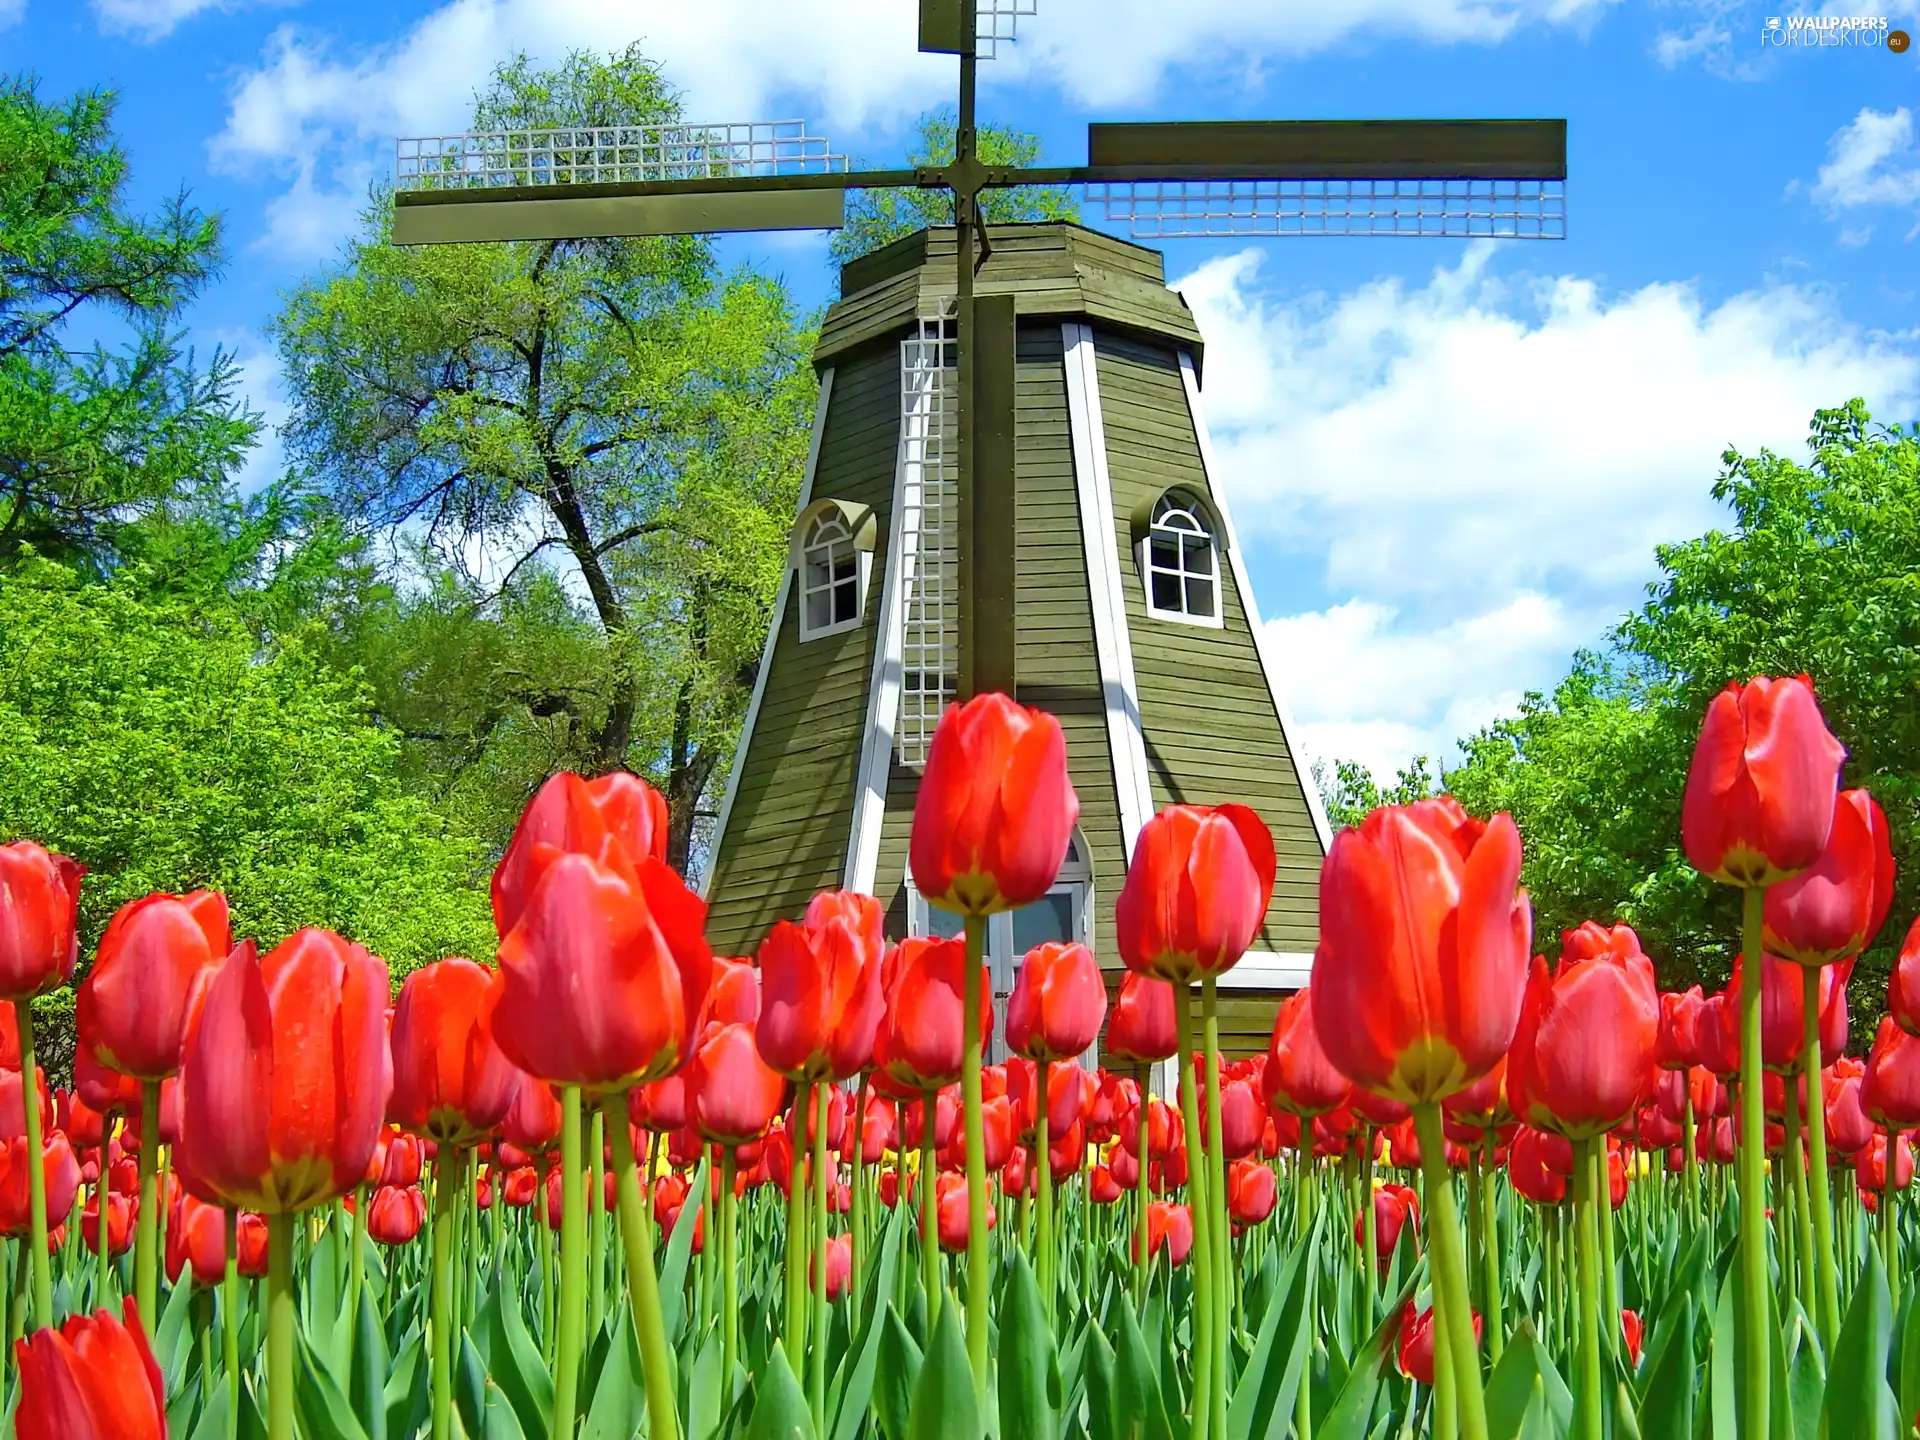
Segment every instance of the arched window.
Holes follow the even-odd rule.
[[[1141,567],[1145,585],[1148,614],[1154,618],[1214,626],[1221,625],[1218,543],[1207,522],[1205,508],[1179,491],[1167,491],[1154,505],[1147,533],[1141,542]]]
[[[806,640],[838,633],[859,624],[861,617],[867,553],[859,547],[843,513],[829,509],[813,519],[804,536],[799,566],[802,590],[801,639]]]

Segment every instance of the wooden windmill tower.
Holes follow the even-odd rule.
[[[984,690],[1002,690],[1061,718],[1083,815],[1057,886],[1042,902],[992,923],[989,952],[998,995],[1009,991],[1017,957],[1044,939],[1079,938],[1116,969],[1112,911],[1140,825],[1167,803],[1251,803],[1274,829],[1281,869],[1265,927],[1223,996],[1223,1042],[1231,1052],[1264,1046],[1277,996],[1306,982],[1316,938],[1316,884],[1329,826],[1291,734],[1280,660],[1264,634],[1213,460],[1201,401],[1204,342],[1154,251],[1075,225],[984,226],[977,204],[983,189],[1029,184],[1079,185],[1091,210],[1141,236],[1359,234],[1557,238],[1564,234],[1564,121],[1317,121],[1092,125],[1085,167],[987,168],[975,150],[974,71],[1032,10],[1032,0],[921,0],[921,48],[960,56],[955,162],[916,171],[852,172],[799,122],[491,133],[401,141],[393,237],[398,244],[838,226],[847,189],[910,186],[951,190],[957,224],[916,234],[845,266],[815,354],[820,389],[799,514],[703,883],[716,950],[747,954],[777,918],[797,916],[816,891],[845,886],[882,897],[894,936],[959,928],[914,896],[905,858],[917,779],[944,706]]]

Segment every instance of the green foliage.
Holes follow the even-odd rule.
[[[295,289],[274,327],[294,405],[288,443],[336,507],[373,531],[415,543],[391,593],[360,609],[342,639],[363,647],[380,705],[407,734],[427,732],[424,761],[451,787],[480,765],[507,813],[558,763],[593,771],[624,765],[650,777],[669,797],[674,861],[686,862],[699,803],[730,757],[783,560],[812,418],[811,336],[779,283],[747,273],[723,274],[701,238],[393,248],[384,203],[373,206],[342,267]],[[632,50],[605,59],[575,54],[555,71],[536,71],[522,58],[500,68],[475,106],[475,126],[670,121],[679,109],[651,64]],[[433,725],[419,725],[416,703],[385,680],[420,668],[471,673]]]
[[[29,558],[0,590],[0,836],[31,837],[88,865],[81,916],[89,945],[118,905],[154,890],[219,887],[232,904],[236,932],[269,944],[303,925],[327,926],[357,939],[387,960],[396,978],[421,963],[456,951],[486,957],[493,947],[482,846],[448,828],[427,803],[400,784],[398,739],[371,721],[361,686],[334,670],[295,635],[262,644],[238,606],[212,599],[152,593],[136,572],[108,584],[88,584],[71,568]]]
[[[0,563],[31,545],[44,554],[106,562],[116,536],[134,522],[216,487],[255,441],[259,418],[244,411],[236,397],[233,358],[218,351],[204,368],[167,324],[216,272],[220,257],[219,222],[175,197],[150,218],[134,216],[124,206],[128,162],[112,132],[113,96],[89,91],[59,103],[42,102],[31,78],[0,79]],[[132,335],[122,348],[73,348],[67,334],[76,321],[125,325]]]
[[[1365,765],[1349,760],[1336,760],[1331,767],[1323,760],[1313,761],[1312,776],[1334,829],[1358,825],[1370,811],[1384,805],[1407,804],[1436,794],[1436,779],[1429,769],[1430,760],[1424,755],[1415,757],[1409,765],[1399,771],[1393,784],[1382,788]]]
[[[1706,703],[1725,684],[1763,673],[1811,675],[1829,724],[1850,752],[1843,783],[1870,788],[1887,812],[1899,874],[1890,924],[1856,969],[1851,992],[1856,1038],[1870,1035],[1905,921],[1920,904],[1920,717],[1912,701],[1920,680],[1920,436],[1873,424],[1861,400],[1814,415],[1808,464],[1775,455],[1728,452],[1713,494],[1732,509],[1732,526],[1656,551],[1663,574],[1643,607],[1620,624],[1606,654],[1582,654],[1552,695],[1530,695],[1517,713],[1466,741],[1464,766],[1446,773],[1445,784],[1474,813],[1511,810],[1527,844],[1525,876],[1543,938],[1587,918],[1619,917],[1637,927],[1667,986],[1724,980],[1737,934],[1737,896],[1693,873],[1680,849],[1680,805],[1688,763]]]
[[[948,190],[909,188],[851,192],[845,226],[832,237],[828,250],[834,264],[841,265],[923,228],[953,224],[953,197]],[[983,191],[982,208],[989,223],[1079,220],[1078,205],[1070,188],[1052,186],[1027,186]],[[983,126],[977,129],[978,155],[987,166],[1027,167],[1036,163],[1041,149],[1037,135],[1003,127]],[[952,110],[935,110],[922,115],[916,124],[916,142],[907,163],[914,167],[947,165],[954,159],[956,119]]]

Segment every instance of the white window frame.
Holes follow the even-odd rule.
[[[812,518],[802,542],[797,568],[799,599],[799,635],[802,642],[829,637],[857,628],[865,621],[866,597],[870,575],[871,552],[860,546],[843,516],[836,511],[829,510]],[[832,609],[831,595],[843,582],[833,578],[834,551],[841,547],[851,552],[855,565],[855,606],[852,618],[817,626],[810,624],[810,599],[824,593],[829,597],[829,614]],[[815,554],[824,548],[828,555],[828,583],[823,587],[810,584],[810,572]],[[823,537],[822,531],[835,532]]]
[[[1175,488],[1162,494],[1155,503],[1149,528],[1139,543],[1137,561],[1142,581],[1147,616],[1153,619],[1216,629],[1224,628],[1224,604],[1220,537],[1207,525],[1205,510],[1189,495]],[[1213,615],[1199,616],[1185,610],[1187,579],[1198,575],[1185,568],[1186,541],[1195,536],[1207,539],[1212,572]],[[1155,574],[1176,575],[1181,580],[1181,610],[1164,609],[1155,604]],[[1179,570],[1170,570],[1154,565],[1152,547],[1156,534],[1178,537]],[[1191,522],[1191,527],[1162,523],[1176,514]]]

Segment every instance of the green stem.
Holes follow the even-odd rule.
[[[1685,1198],[1689,1213],[1689,1221],[1692,1228],[1698,1229],[1701,1222],[1700,1192],[1697,1153],[1696,1125],[1689,1071],[1681,1071],[1683,1080],[1688,1080],[1683,1089],[1684,1101],[1683,1152]]]
[[[556,1321],[557,1336],[553,1440],[573,1440],[586,1308],[585,1198],[582,1193],[582,1100],[579,1086],[563,1086],[561,1140],[562,1192],[559,1312]]]
[[[829,1233],[827,1142],[832,1084],[823,1083],[816,1086],[811,1172],[813,1217],[811,1231],[813,1263],[812,1286],[812,1332],[809,1395],[816,1433],[825,1432],[826,1367],[829,1317],[826,1276]]]
[[[1603,1419],[1602,1350],[1599,1330],[1600,1294],[1595,1185],[1594,1140],[1585,1139],[1575,1142],[1575,1224],[1578,1253],[1578,1335],[1580,1362],[1580,1409],[1577,1433],[1579,1440],[1601,1440]]]
[[[1363,1336],[1371,1333],[1379,1319],[1377,1294],[1380,1262],[1373,1180],[1374,1154],[1374,1130],[1370,1123],[1362,1123],[1360,1134],[1359,1166],[1360,1180],[1360,1210],[1364,1235],[1364,1284],[1359,1292],[1366,1306],[1358,1332]]]
[[[294,1365],[295,1298],[293,1280],[293,1249],[295,1216],[286,1213],[268,1215],[267,1342],[268,1440],[295,1440]],[[157,1124],[157,1117],[145,1117]]]
[[[1763,968],[1761,929],[1765,890],[1760,886],[1743,891],[1741,1018],[1741,1141],[1739,1151],[1739,1260],[1744,1287],[1743,1351],[1740,1366],[1740,1432],[1756,1436],[1769,1435],[1770,1384],[1765,1217],[1765,1122],[1763,1106],[1761,1015]]]
[[[1499,1272],[1501,1252],[1497,1197],[1497,1168],[1493,1162],[1497,1136],[1490,1125],[1483,1134],[1483,1142],[1477,1162],[1486,1172],[1481,1189],[1482,1219],[1482,1253],[1486,1299],[1486,1336],[1490,1363],[1497,1364],[1503,1351],[1503,1298]]]
[[[796,1349],[805,1333],[805,1299],[806,1211],[805,1116],[812,1113],[815,1087],[811,1081],[801,1086],[793,1114],[795,1123],[790,1142],[785,1259],[785,1322],[782,1334],[792,1339]],[[796,1365],[804,1362],[797,1354],[791,1357]]]
[[[588,1136],[590,1183],[587,1195],[588,1277],[588,1312],[587,1337],[597,1339],[604,1324],[606,1311],[605,1281],[606,1261],[605,1173],[605,1138],[602,1113],[596,1108],[591,1116]]]
[[[1200,1149],[1199,1101],[1195,1093],[1192,1000],[1190,984],[1182,982],[1174,984],[1177,1039],[1178,1088],[1188,1155],[1188,1195],[1193,1223],[1193,1392],[1191,1430],[1194,1440],[1203,1440],[1209,1433],[1213,1385],[1213,1345],[1225,1340],[1215,1335],[1214,1275],[1211,1257],[1211,1210],[1208,1204],[1207,1174]]]
[[[850,1285],[848,1293],[849,1333],[859,1334],[861,1325],[860,1305],[863,1293],[863,1264],[865,1257],[865,1237],[863,1227],[866,1221],[864,1143],[864,1124],[869,1092],[869,1075],[862,1071],[856,1097],[851,1171],[850,1252]]]
[[[1433,1327],[1435,1384],[1433,1390],[1431,1413],[1433,1420],[1432,1434],[1435,1440],[1458,1440],[1458,1391],[1454,1381],[1454,1367],[1447,1323],[1448,1315],[1445,1307],[1439,1304],[1436,1296],[1432,1318]]]
[[[555,1253],[553,1229],[549,1222],[547,1179],[551,1172],[550,1152],[543,1151],[536,1158],[537,1192],[530,1210],[534,1218],[539,1250],[541,1270],[541,1343],[543,1360],[550,1366],[554,1363],[557,1319],[556,1312]]]
[[[723,1385],[725,1394],[731,1396],[738,1347],[737,1265],[738,1261],[737,1210],[734,1190],[736,1166],[735,1149],[730,1145],[722,1147],[722,1173],[720,1226],[723,1247],[722,1300],[723,1348]]]
[[[1137,1165],[1135,1221],[1136,1239],[1134,1278],[1134,1307],[1144,1313],[1149,1267],[1148,1240],[1148,1210],[1150,1202],[1149,1172],[1150,1100],[1150,1067],[1142,1066],[1139,1073],[1139,1105],[1136,1141]]]
[[[1784,1078],[1787,1158],[1793,1205],[1795,1266],[1785,1277],[1789,1288],[1798,1298],[1803,1310],[1810,1319],[1819,1315],[1811,1199],[1809,1192],[1802,1145],[1802,1127],[1806,1120],[1800,1104],[1798,1077],[1788,1074]],[[1817,1086],[1811,1093],[1818,1095]]]
[[[238,1212],[230,1208],[224,1210],[225,1265],[221,1282],[221,1310],[223,1337],[223,1354],[228,1403],[226,1432],[228,1440],[236,1440],[239,1432],[241,1376],[239,1357],[239,1275],[237,1234]]]
[[[452,1430],[453,1329],[453,1269],[455,1253],[455,1209],[461,1181],[460,1152],[449,1144],[441,1143],[435,1162],[434,1208],[431,1259],[432,1270],[430,1296],[431,1420],[433,1440],[449,1440]]]
[[[920,1161],[916,1182],[921,1203],[921,1253],[929,1335],[938,1314],[942,1296],[935,1187],[935,1125],[938,1091],[930,1089],[924,1091],[921,1135]]]
[[[649,1433],[653,1440],[677,1440],[678,1427],[673,1374],[654,1263],[651,1227],[640,1185],[628,1116],[628,1096],[620,1092],[601,1101],[606,1131],[611,1135],[621,1233],[624,1241],[633,1327],[639,1344],[647,1394]],[[723,1392],[731,1395],[732,1375],[729,1368],[723,1381]],[[730,1173],[723,1194],[731,1198]],[[556,1431],[556,1440],[567,1432]]]
[[[1811,1173],[1808,1186],[1812,1212],[1813,1250],[1820,1331],[1826,1353],[1831,1356],[1840,1332],[1837,1262],[1835,1257],[1830,1173],[1824,1122],[1824,1093],[1821,1080],[1818,1003],[1820,970],[1808,967],[1803,974],[1803,1046],[1801,1070],[1807,1092],[1806,1125]]]
[[[343,1228],[352,1247],[349,1269],[350,1293],[348,1299],[348,1356],[350,1362],[358,1339],[357,1322],[364,1284],[364,1253],[366,1244],[365,1221],[368,1202],[367,1187],[363,1184],[355,1187],[355,1206],[352,1221]]]
[[[1053,1191],[1050,1160],[1049,1087],[1051,1063],[1044,1059],[1036,1063],[1036,1086],[1035,1160],[1038,1198],[1037,1280],[1044,1312],[1051,1326],[1054,1310]]]
[[[989,1312],[989,1265],[986,1212],[987,1203],[982,1096],[983,1039],[980,994],[983,973],[987,923],[986,916],[969,915],[965,919],[966,966],[963,981],[964,1048],[961,1080],[969,1218],[969,1245],[967,1259],[967,1349],[977,1399],[984,1404],[986,1395]]]
[[[1445,1161],[1443,1126],[1438,1102],[1428,1101],[1413,1106],[1428,1205],[1429,1259],[1435,1290],[1435,1306],[1446,1306],[1446,1339],[1451,1355],[1453,1383],[1457,1393],[1460,1433],[1468,1440],[1487,1440],[1487,1425],[1477,1349],[1472,1327],[1462,1240],[1453,1191]]]
[[[13,1001],[21,1056],[22,1091],[29,1192],[29,1262],[32,1302],[32,1330],[37,1330],[54,1325],[50,1263],[47,1245],[48,1229],[41,1118],[39,1111],[34,1023],[30,998]],[[158,1116],[151,1108],[144,1117],[143,1138],[142,1156],[144,1165],[150,1147],[157,1144]],[[150,1327],[154,1324],[148,1299],[141,1310],[143,1323]],[[103,1231],[106,1227],[106,1215],[100,1217]]]
[[[1231,1226],[1227,1202],[1219,1054],[1219,1035],[1216,979],[1210,972],[1202,980],[1204,1080],[1210,1142],[1204,1149],[1208,1165],[1209,1232],[1214,1270],[1215,1342],[1213,1357],[1213,1394],[1211,1410],[1216,1430],[1226,1424],[1228,1396],[1228,1362],[1238,1291],[1232,1282],[1233,1264],[1230,1252]]]

